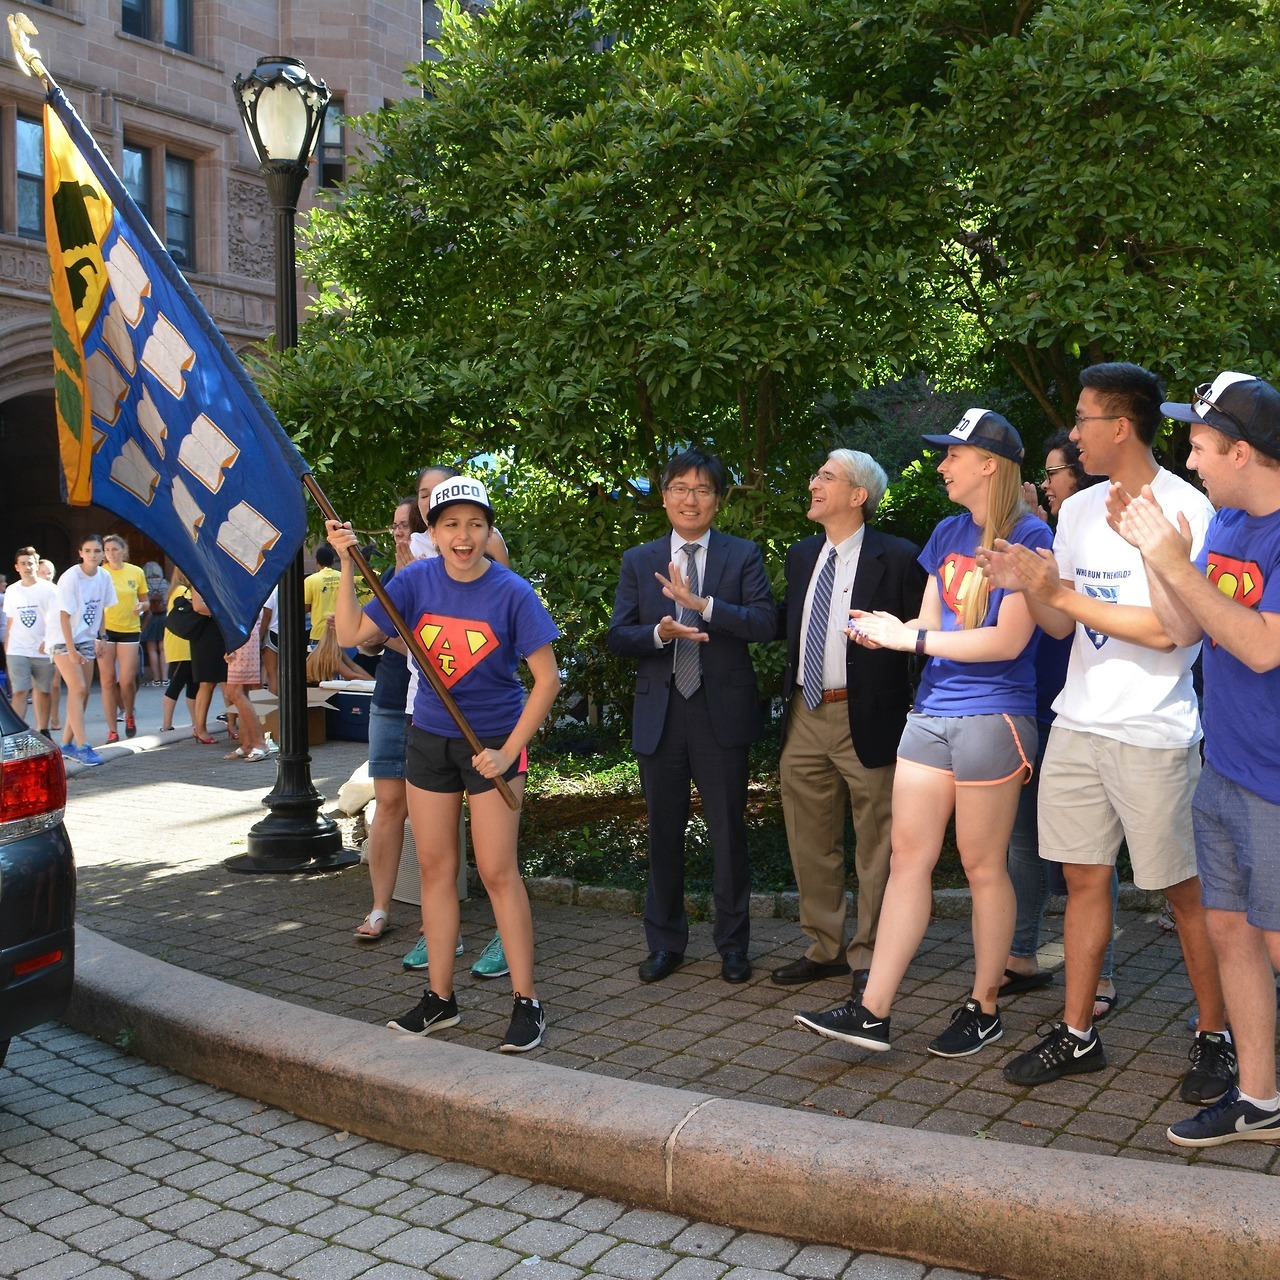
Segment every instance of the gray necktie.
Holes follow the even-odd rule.
[[[701,668],[699,642],[677,640],[674,666],[675,684],[678,691],[687,699],[695,693],[701,684]],[[698,595],[700,588],[695,556],[698,547],[698,543],[686,543],[682,548],[686,555],[686,579],[690,594]],[[679,620],[683,625],[698,626],[699,616],[694,610],[681,607]]]
[[[825,647],[834,584],[836,551],[833,546],[821,570],[816,584],[811,608],[802,669],[803,695],[806,706],[813,711],[821,702],[824,683]]]

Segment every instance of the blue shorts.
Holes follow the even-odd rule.
[[[1245,789],[1205,763],[1193,797],[1192,810],[1197,864],[1203,905],[1208,909],[1245,914],[1248,924],[1267,932],[1280,932],[1280,807]]]
[[[402,709],[373,705],[370,709],[368,725],[368,773],[371,778],[402,780],[406,777],[409,720]]]
[[[1022,715],[984,714],[956,717],[937,717],[911,711],[899,745],[898,759],[932,771],[951,775],[957,785],[986,785],[1002,783],[1019,776],[1024,783],[1031,778],[1033,767],[1029,760],[1037,754],[1038,730],[1034,717]]]

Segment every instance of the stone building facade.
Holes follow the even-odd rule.
[[[268,336],[274,325],[274,217],[238,114],[231,81],[268,54],[298,57],[333,93],[330,125],[314,162],[301,207],[313,203],[323,184],[340,177],[349,142],[335,119],[337,111],[356,116],[405,96],[404,69],[423,56],[424,7],[416,0],[197,0],[26,0],[21,6],[40,31],[31,42],[149,218],[234,351],[243,351]],[[42,229],[42,85],[21,73],[7,49],[0,61],[0,572],[7,572],[14,547],[32,542],[62,570],[72,563],[84,533],[117,530],[129,537],[133,560],[160,559],[159,550],[100,507],[70,508],[61,501],[53,404],[47,259]]]

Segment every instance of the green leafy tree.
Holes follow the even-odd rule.
[[[421,93],[361,121],[368,145],[338,203],[313,215],[304,263],[321,295],[298,348],[263,370],[269,395],[347,512],[377,521],[422,462],[489,458],[503,523],[521,569],[537,579],[575,647],[575,681],[602,692],[614,676],[600,644],[621,550],[664,527],[654,488],[662,461],[687,440],[717,448],[737,484],[719,523],[759,541],[776,570],[782,546],[806,531],[804,477],[831,444],[851,444],[900,464],[918,454],[919,431],[947,429],[966,403],[1007,412],[1035,454],[1044,431],[1069,423],[1079,366],[1100,359],[1134,359],[1185,385],[1226,366],[1276,374],[1275,158],[1280,142],[1271,88],[1279,72],[1273,6],[1261,1],[917,0],[889,8],[863,0],[608,0],[588,10],[567,0],[499,0],[481,20],[450,10],[437,61],[413,71]],[[908,473],[885,506],[885,520],[914,533],[937,497],[928,463]]]

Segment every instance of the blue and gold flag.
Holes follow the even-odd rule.
[[[264,602],[305,537],[305,502],[301,481],[307,466],[63,94],[55,86],[48,94],[44,113],[46,226],[50,260],[56,407],[61,460],[68,502],[79,505],[98,502],[150,536],[175,560],[210,606],[230,651],[244,643]]]

